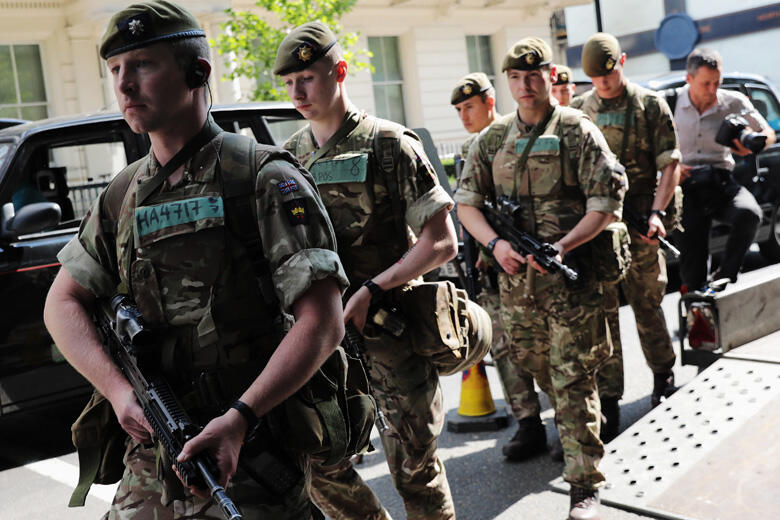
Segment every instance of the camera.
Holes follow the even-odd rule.
[[[760,152],[764,147],[766,142],[767,136],[758,132],[754,132],[750,129],[748,121],[740,114],[733,113],[727,115],[719,128],[715,138],[716,143],[733,148],[733,139],[737,139],[744,147],[750,150],[754,154]]]

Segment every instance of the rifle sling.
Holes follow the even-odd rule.
[[[163,184],[176,170],[222,131],[220,127],[215,123],[209,116],[200,131],[191,139],[163,166],[158,171],[150,180],[138,186],[137,195],[136,206],[139,206]]]

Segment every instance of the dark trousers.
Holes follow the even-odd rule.
[[[740,186],[733,197],[725,197],[723,201],[712,205],[712,200],[703,200],[702,193],[685,191],[683,207],[682,223],[683,227],[679,270],[682,283],[692,290],[700,289],[708,279],[709,238],[713,218],[723,222],[731,227],[726,247],[722,255],[719,278],[728,278],[735,281],[747,251],[754,239],[761,219],[762,211],[754,196],[744,187]]]

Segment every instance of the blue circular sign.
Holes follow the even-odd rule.
[[[685,58],[694,48],[699,39],[699,32],[695,21],[687,14],[679,13],[668,15],[663,19],[655,33],[654,38],[655,47],[671,59],[678,59]]]

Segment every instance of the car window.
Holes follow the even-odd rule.
[[[304,127],[307,123],[305,119],[297,119],[270,117],[265,118],[275,144],[280,146],[291,136],[300,129]]]
[[[748,91],[751,101],[756,108],[767,121],[774,131],[780,131],[780,107],[776,98],[766,89],[762,88],[748,87]]]
[[[63,182],[57,178],[62,176],[67,187],[67,196],[72,207],[72,219],[80,219],[84,216],[94,200],[115,174],[123,169],[127,164],[124,146],[120,136],[116,135],[117,141],[92,143],[51,147],[48,151],[48,169],[56,173],[54,175],[38,174],[37,182],[40,189],[44,187],[51,193],[56,193],[57,189],[54,183]],[[64,217],[67,209],[63,208],[63,220],[69,220]]]

